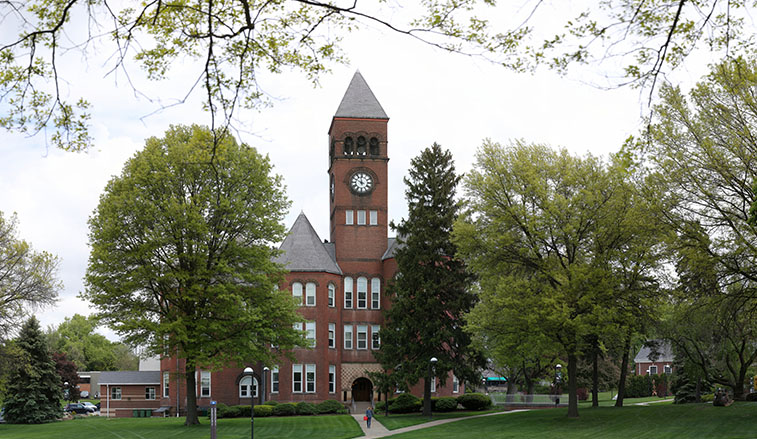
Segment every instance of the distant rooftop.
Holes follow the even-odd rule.
[[[335,117],[363,118],[374,119],[388,119],[387,115],[378,101],[360,72],[356,71],[334,116]]]
[[[656,357],[655,362],[670,362],[675,361],[670,342],[665,340],[650,340],[642,346],[639,352],[634,359],[634,363],[643,363],[650,362],[649,358],[653,350],[653,344]]]

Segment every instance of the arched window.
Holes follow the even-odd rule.
[[[344,282],[344,308],[349,309],[353,308],[353,279],[350,277],[345,277]]]
[[[295,300],[298,305],[302,305],[303,285],[299,282],[294,282],[292,285],[292,294],[295,299]]]
[[[364,277],[359,277],[357,280],[357,309],[363,309],[367,308],[367,279]]]
[[[379,142],[377,138],[376,137],[372,137],[369,142],[370,148],[370,154],[373,155],[379,155]]]
[[[316,304],[316,284],[312,282],[308,282],[306,285],[306,303],[305,301],[306,306],[315,306]]]
[[[334,307],[335,305],[335,285],[330,283],[328,286],[328,306],[330,307]]]
[[[380,285],[381,283],[379,278],[371,278],[371,309],[380,309]]]
[[[363,156],[367,154],[367,148],[366,141],[365,137],[361,136],[359,136],[357,140],[357,155],[359,155]]]
[[[352,137],[349,137],[349,136],[345,138],[343,147],[344,153],[344,155],[351,155],[353,154],[353,150],[354,144]]]
[[[258,397],[258,384],[257,379],[249,376],[243,376],[239,383],[239,398],[250,398],[250,393],[251,391],[253,397]],[[252,381],[252,389],[250,390],[250,385]]]

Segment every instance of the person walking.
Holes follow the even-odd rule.
[[[365,414],[365,419],[367,424],[367,428],[370,428],[371,426],[371,421],[373,416],[373,412],[371,407],[368,407]]]

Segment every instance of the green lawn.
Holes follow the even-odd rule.
[[[129,418],[111,419],[95,416],[85,418],[39,425],[14,425],[0,424],[0,438],[7,439],[79,439],[83,438],[144,439],[208,439],[210,435],[209,419],[201,418],[202,426],[183,427],[184,418]],[[273,438],[280,439],[290,438],[305,439],[344,439],[362,436],[362,430],[350,415],[335,415],[337,416],[256,418],[255,423],[255,437],[259,439]],[[250,418],[238,418],[218,420],[218,439],[248,439],[250,435]]]
[[[405,414],[391,414],[387,417],[383,412],[376,412],[374,420],[378,421],[388,429],[393,430],[419,424],[425,423],[434,420],[467,417],[494,412],[503,411],[503,409],[492,409],[494,410],[467,412],[460,411],[441,413],[434,413],[431,420],[427,417],[423,416],[419,413]]]
[[[482,437],[488,439],[521,438],[553,438],[570,439],[587,438],[620,439],[647,438],[652,439],[727,438],[735,439],[756,437],[757,403],[736,403],[729,408],[714,407],[710,404],[691,404],[683,405],[653,404],[649,406],[630,406],[622,408],[606,407],[595,408],[583,407],[579,409],[580,419],[570,419],[566,417],[567,409],[548,409],[498,415],[473,419],[466,419],[443,425],[392,436],[396,439],[408,439],[415,438],[432,439],[474,437]]]

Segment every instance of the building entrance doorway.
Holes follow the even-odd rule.
[[[353,401],[372,401],[372,384],[370,380],[366,378],[362,377],[355,380],[352,385],[352,395]]]

